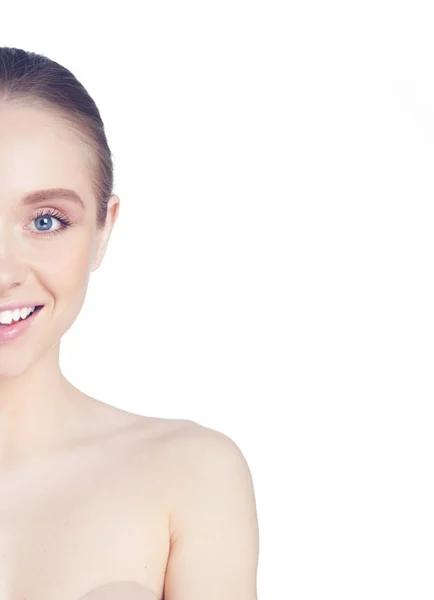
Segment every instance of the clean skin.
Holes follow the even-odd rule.
[[[17,301],[38,301],[45,306],[30,330],[16,340],[0,344],[0,471],[27,463],[33,457],[59,449],[83,420],[83,416],[94,401],[72,385],[60,371],[59,356],[61,338],[77,318],[84,301],[91,272],[100,267],[119,209],[119,198],[115,195],[110,196],[105,227],[98,232],[96,224],[96,199],[92,187],[92,172],[89,162],[91,149],[75,133],[53,113],[39,107],[15,105],[10,103],[0,103],[0,306]],[[83,204],[59,196],[27,204],[23,201],[27,195],[36,191],[66,187],[78,194]],[[52,235],[46,233],[41,218],[34,220],[41,209],[56,210],[74,224],[60,232],[61,224],[54,216],[47,226]]]

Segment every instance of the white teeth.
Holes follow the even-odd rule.
[[[0,312],[0,324],[9,325],[12,321],[16,322],[21,319],[25,319],[28,316],[34,311],[36,307],[27,307],[20,309],[16,309],[12,311],[8,310]]]

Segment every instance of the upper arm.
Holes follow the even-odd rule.
[[[238,446],[228,437],[217,431],[196,424],[180,454],[181,462],[175,478],[176,490],[174,497],[175,504],[170,515],[172,538],[165,579],[164,600],[257,600],[257,590],[256,585],[259,549],[259,533],[253,483],[248,465]]]

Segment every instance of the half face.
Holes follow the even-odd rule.
[[[115,195],[110,198],[106,227],[98,232],[96,226],[96,200],[92,187],[92,172],[89,164],[90,150],[74,132],[47,111],[29,106],[14,106],[10,104],[0,106],[0,308],[11,303],[37,303],[44,306],[24,333],[10,340],[5,340],[5,330],[0,323],[0,379],[7,374],[16,374],[24,369],[57,344],[76,319],[84,301],[91,272],[100,266],[110,233],[117,216],[118,199]],[[44,195],[41,190],[52,190]]]

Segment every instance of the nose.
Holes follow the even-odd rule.
[[[27,270],[18,250],[18,244],[14,237],[13,233],[9,232],[9,236],[4,229],[0,227],[0,298],[8,295],[8,290],[20,285],[25,281]]]

